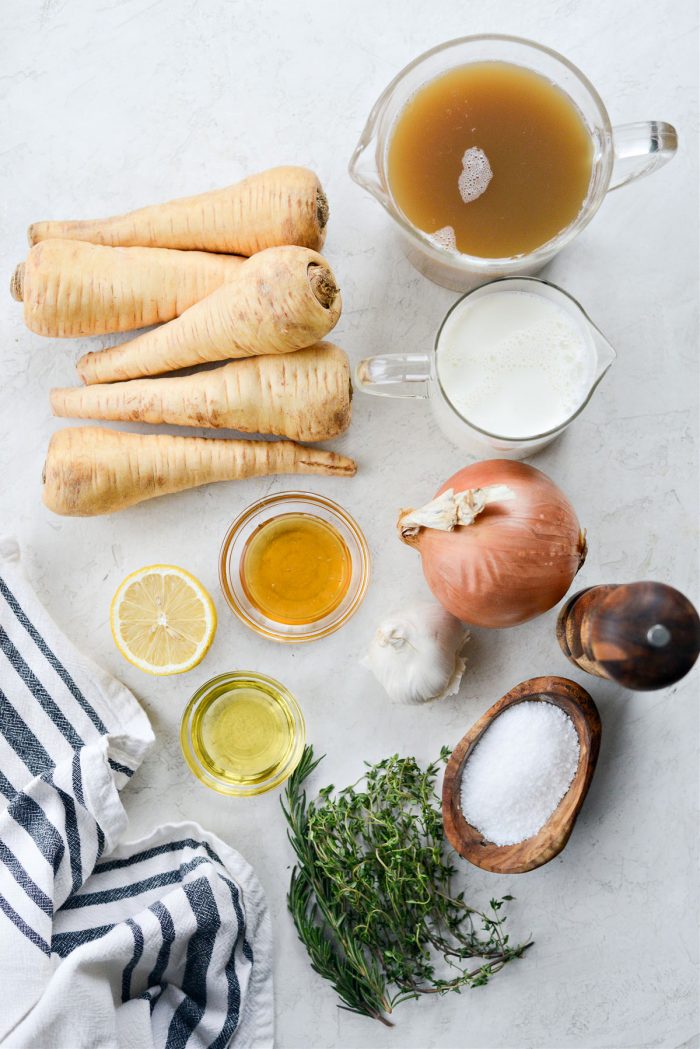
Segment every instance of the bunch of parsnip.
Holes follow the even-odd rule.
[[[341,348],[322,341],[340,317],[341,297],[332,270],[318,251],[324,243],[328,212],[327,200],[315,173],[303,168],[281,167],[254,175],[231,187],[101,220],[36,223],[29,227],[30,253],[11,278],[11,294],[24,304],[25,322],[32,331],[55,338],[129,331],[154,324],[161,325],[117,346],[83,355],[76,368],[86,387],[51,391],[54,415],[75,418],[140,421],[268,434],[293,439],[275,442],[129,434],[87,426],[58,432],[50,442],[43,477],[43,500],[55,513],[78,516],[113,512],[155,496],[218,481],[277,473],[355,474],[355,462],[337,453],[304,447],[293,442],[332,439],[345,431],[350,424],[352,391],[348,361]],[[154,378],[190,366],[225,361],[230,363],[189,375]]]

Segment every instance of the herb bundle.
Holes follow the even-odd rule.
[[[314,970],[331,982],[346,1009],[391,1024],[387,1017],[400,1002],[427,994],[483,985],[510,960],[521,955],[531,943],[510,947],[500,910],[509,896],[491,900],[488,914],[467,905],[462,891],[454,895],[450,884],[456,871],[447,858],[439,802],[434,789],[438,763],[422,771],[414,758],[390,757],[368,769],[359,782],[336,793],[332,785],[320,790],[318,802],[309,801],[302,785],[320,761],[308,745],[298,766],[288,782],[283,807],[289,826],[289,837],[297,857],[288,895],[288,906]],[[481,959],[479,967],[467,966],[469,959]],[[443,748],[441,759],[446,760],[450,750]]]

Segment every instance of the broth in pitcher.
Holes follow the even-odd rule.
[[[594,145],[581,113],[565,93],[543,76],[524,67],[500,61],[486,61],[457,67],[428,82],[416,92],[399,114],[388,145],[387,166],[390,189],[397,205],[414,226],[433,236],[440,245],[472,256],[502,258],[529,253],[550,240],[572,223],[583,206],[591,179]]]

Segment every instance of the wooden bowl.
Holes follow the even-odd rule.
[[[446,769],[442,794],[442,811],[446,837],[457,852],[476,866],[495,873],[523,873],[541,866],[557,855],[566,845],[592,780],[600,747],[601,723],[598,711],[589,693],[573,681],[564,678],[544,676],[527,680],[511,689],[480,718],[461,740],[452,753]],[[465,820],[461,808],[461,779],[466,761],[488,727],[506,708],[525,701],[546,701],[558,706],[571,718],[578,735],[580,749],[578,767],[569,789],[543,827],[532,837],[513,845],[498,846],[485,839],[479,831]]]

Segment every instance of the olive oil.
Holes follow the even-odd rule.
[[[286,709],[280,704],[275,693],[258,682],[242,680],[234,683],[225,683],[213,690],[194,718],[192,729],[192,744],[196,755],[216,776],[230,782],[241,783],[258,781],[269,777],[274,769],[285,762],[293,744],[294,724]]]
[[[471,256],[502,258],[532,252],[566,228],[578,216],[588,191],[592,173],[593,144],[582,115],[566,94],[543,76],[521,66],[499,61],[485,61],[455,68],[422,86],[399,114],[390,139],[387,156],[389,185],[396,204],[414,226],[436,237],[437,242]]]
[[[248,796],[261,793],[285,781],[296,766],[303,750],[305,735],[303,715],[293,695],[279,682],[255,672],[235,671],[215,678],[203,685],[191,699],[185,711],[181,727],[181,743],[186,761],[197,777],[208,786],[222,793],[237,796]]]
[[[241,560],[240,570],[241,584],[248,599],[261,613],[274,622],[292,625],[302,625],[317,622],[338,608],[348,590],[352,574],[351,555],[343,538],[329,522],[308,513],[288,513],[274,517],[260,525],[248,539]]]

